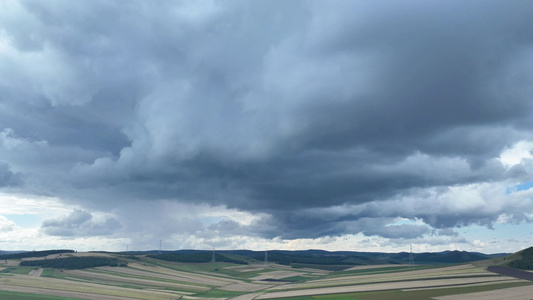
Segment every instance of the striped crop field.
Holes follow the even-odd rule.
[[[404,299],[408,300],[425,299],[451,300],[458,299],[524,299],[533,292],[533,284],[529,281],[489,271],[490,264],[427,265],[410,267],[406,265],[373,265],[357,266],[334,272],[323,266],[298,268],[285,265],[270,264],[266,268],[260,261],[238,264],[224,262],[212,263],[184,263],[161,260],[143,255],[127,256],[110,253],[74,253],[56,259],[72,257],[104,257],[119,263],[115,266],[100,266],[84,268],[63,268],[20,266],[23,261],[39,262],[38,258],[27,258],[0,263],[0,298],[9,300],[24,299],[92,299],[115,300],[140,299],[153,300],[184,299],[230,299],[241,300],[264,299],[357,299],[361,300],[390,299]]]

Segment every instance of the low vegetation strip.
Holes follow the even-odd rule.
[[[104,266],[118,266],[122,264],[118,260],[114,258],[94,257],[65,257],[67,258],[49,259],[41,260],[23,261],[19,264],[22,266],[34,266],[54,268],[65,269],[81,269]]]
[[[498,274],[526,280],[533,281],[533,273],[512,268],[501,266],[489,266],[487,269],[488,271],[493,272]]]

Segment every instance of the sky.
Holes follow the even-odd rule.
[[[513,252],[532,246],[533,236],[533,10],[533,1],[432,1],[296,1],[140,1],[0,0],[0,250],[31,250],[58,249],[122,251],[164,249],[311,249],[398,252],[413,248],[413,252],[460,250],[490,253]]]

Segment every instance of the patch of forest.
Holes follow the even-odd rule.
[[[97,257],[67,257],[63,258],[49,259],[41,260],[23,261],[19,264],[22,266],[34,266],[46,268],[71,269],[81,269],[97,267],[106,266],[110,266],[114,267],[119,266],[126,266],[126,264],[120,261],[115,258]]]
[[[357,264],[352,261],[350,261],[350,257],[343,255],[319,255],[306,253],[290,254],[276,251],[268,252],[268,260],[280,264],[284,265],[299,264],[306,264],[329,265],[350,265]],[[259,255],[258,260],[262,257]],[[362,257],[357,257],[360,259]]]
[[[522,258],[511,262],[507,265],[510,267],[518,269],[527,270],[533,270],[533,247],[531,247],[521,251],[520,254]]]
[[[211,262],[213,258],[213,254],[208,252],[197,252],[193,253],[168,253],[153,255],[148,255],[147,257],[168,261],[190,263],[206,263]],[[245,261],[231,258],[215,252],[215,262],[224,262],[238,264],[248,264]]]
[[[62,249],[60,250],[55,250],[33,251],[23,252],[12,254],[0,255],[0,259],[18,259],[32,257],[45,257],[49,255],[56,254],[69,253],[73,253],[76,251],[72,250],[68,250]]]

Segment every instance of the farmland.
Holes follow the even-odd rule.
[[[375,264],[346,266],[347,262],[340,258],[330,256],[327,261],[333,265],[320,263],[318,255],[311,259],[304,253],[294,254],[280,253],[276,254],[284,264],[272,262],[265,266],[256,253],[250,252],[246,255],[231,253],[217,254],[215,262],[190,262],[195,259],[206,261],[205,255],[183,253],[163,256],[160,260],[158,255],[142,253],[64,252],[60,256],[55,253],[28,253],[18,256],[0,258],[0,299],[102,299],[106,300],[127,299],[285,299],[439,299],[443,300],[462,299],[491,299],[492,295],[497,295],[497,299],[528,299],[533,292],[533,285],[530,281],[492,272],[486,269],[499,264],[507,264],[513,259],[493,258],[464,263],[436,263],[411,266],[404,264]],[[97,266],[86,262],[97,262]],[[291,260],[295,263],[285,263]]]

